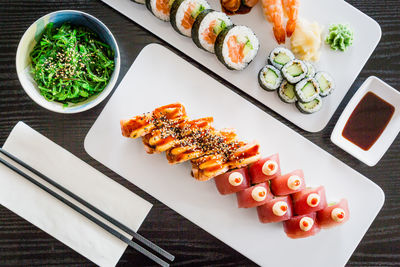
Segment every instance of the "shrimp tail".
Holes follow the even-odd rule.
[[[281,24],[279,27],[275,27],[274,25],[273,30],[276,41],[279,43],[277,44],[281,44],[285,43],[286,34],[285,30]]]
[[[291,20],[289,19],[286,26],[286,33],[288,37],[291,37],[295,30],[297,22],[297,20]]]

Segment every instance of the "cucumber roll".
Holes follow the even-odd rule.
[[[215,52],[218,58],[228,69],[235,70],[242,70],[246,68],[251,62],[255,57],[258,51],[259,47],[259,41],[251,29],[245,26],[229,26],[224,29],[217,37],[215,44]]]
[[[282,81],[282,78],[281,73],[278,69],[271,65],[266,65],[265,67],[261,69],[258,76],[259,83],[262,88],[268,91],[273,91],[277,89],[280,85]]]
[[[197,46],[209,52],[214,53],[214,45],[217,37],[220,32],[228,26],[233,25],[230,19],[225,13],[212,10],[213,9],[206,9],[198,15],[192,27],[191,33],[192,39]]]
[[[306,78],[299,82],[295,87],[295,93],[298,100],[298,101],[303,103],[312,101],[314,99],[319,96],[320,90],[318,83],[314,78]]]
[[[295,59],[295,57],[293,53],[289,50],[283,47],[278,47],[274,49],[273,49],[270,54],[268,58],[269,63],[271,64],[278,69],[281,70],[285,64],[286,64],[290,61]]]
[[[145,3],[148,10],[155,16],[159,19],[165,21],[169,21],[170,19],[170,10],[174,0],[145,0]]]
[[[316,112],[320,110],[322,106],[322,98],[318,95],[315,99],[309,102],[304,103],[298,102],[296,102],[296,106],[300,111],[301,112],[307,114],[311,114]]]
[[[315,74],[316,73],[315,68],[313,64],[307,61],[303,62],[306,64],[307,68],[307,72],[306,77],[309,78],[314,78]]]
[[[320,89],[320,96],[324,97],[329,95],[334,90],[335,86],[334,82],[332,78],[328,73],[324,72],[318,72],[315,76],[315,78],[319,85]]]
[[[171,6],[170,19],[171,24],[174,29],[179,33],[187,37],[191,37],[192,27],[198,15],[203,11],[210,8],[210,6],[206,0],[175,0]]]
[[[294,84],[304,79],[307,73],[307,68],[306,64],[302,61],[300,60],[294,59],[285,64],[282,68],[282,74],[287,81],[293,84]]]
[[[130,0],[133,2],[140,4],[145,4],[145,0]]]
[[[278,95],[281,100],[286,103],[293,103],[297,101],[297,98],[295,94],[295,85],[294,85],[285,80],[284,79],[280,86],[278,91]]]

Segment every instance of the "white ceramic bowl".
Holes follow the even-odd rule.
[[[111,92],[117,80],[120,70],[120,55],[118,46],[114,37],[110,31],[101,21],[89,14],[80,11],[68,10],[63,10],[50,13],[42,17],[36,21],[27,29],[19,43],[16,56],[16,66],[18,77],[23,88],[30,98],[42,107],[55,112],[62,113],[78,113],[89,109],[95,106],[105,99]],[[63,107],[63,103],[48,101],[42,96],[30,71],[30,53],[37,42],[40,38],[45,26],[51,22],[58,26],[65,22],[69,22],[73,24],[85,26],[99,35],[99,37],[113,49],[115,54],[114,60],[115,68],[108,84],[101,93],[91,97],[84,101],[76,104],[70,103],[67,107]]]

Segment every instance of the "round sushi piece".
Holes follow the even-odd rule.
[[[293,194],[292,197],[294,209],[295,213],[299,215],[306,214],[324,209],[327,207],[326,195],[324,186],[320,186],[315,188],[306,188],[299,192]]]
[[[235,70],[241,70],[245,69],[250,62],[254,59],[258,51],[259,47],[259,41],[251,29],[245,26],[229,26],[224,29],[217,37],[215,44],[215,52],[218,58],[228,69]]]
[[[215,177],[214,180],[217,188],[220,194],[224,195],[238,192],[247,188],[250,186],[250,178],[249,176],[247,167],[244,167],[244,168],[233,170]]]
[[[337,203],[329,203],[327,207],[317,212],[317,218],[321,228],[329,228],[343,224],[350,218],[350,216],[347,199],[342,199]]]
[[[145,4],[148,10],[155,16],[159,19],[163,21],[169,21],[170,19],[170,10],[174,0],[145,0]]]
[[[268,223],[284,221],[290,219],[293,215],[292,206],[292,202],[290,196],[285,196],[283,197],[275,197],[271,200],[262,205],[257,207],[257,211],[260,223]]]
[[[179,33],[187,37],[191,37],[192,27],[198,15],[203,11],[210,8],[210,6],[206,0],[175,0],[171,6],[170,19],[171,24],[174,29]]]
[[[298,100],[300,102],[304,103],[309,102],[313,100],[318,97],[320,92],[320,88],[318,82],[313,78],[305,78],[295,85],[295,93]]]
[[[279,158],[279,154],[274,154],[270,156],[259,160],[251,165],[250,165],[249,169],[249,173],[251,178],[251,183],[254,184],[265,182],[265,181],[273,179],[281,175],[280,162]]]
[[[320,110],[322,106],[322,98],[319,96],[318,96],[313,100],[309,102],[303,103],[299,102],[301,101],[296,102],[296,106],[300,111],[301,112],[305,114],[311,114],[316,112]]]
[[[300,60],[294,59],[285,64],[281,69],[283,77],[289,82],[293,84],[297,83],[306,77],[307,73],[307,68],[306,64],[302,61]]]
[[[329,95],[330,94],[331,94],[335,87],[335,86],[334,82],[332,78],[328,73],[324,72],[320,71],[322,72],[317,72],[315,76],[315,80],[318,82],[320,89],[320,96],[324,97]]]
[[[232,26],[232,22],[230,19],[225,13],[212,10],[213,9],[206,9],[198,15],[192,27],[191,33],[192,39],[197,46],[209,52],[214,53],[214,47],[216,39],[219,33],[228,26]]]
[[[262,88],[268,91],[273,91],[277,89],[280,85],[282,81],[282,77],[281,73],[278,69],[271,65],[267,65],[261,69],[258,76],[259,83]]]
[[[288,82],[288,81],[284,79],[280,86],[278,91],[277,91],[280,98],[283,102],[288,103],[295,103],[297,100],[297,98],[295,94],[295,85],[292,84]]]
[[[274,195],[280,195],[280,196],[292,194],[300,191],[304,189],[306,185],[305,184],[304,174],[302,170],[298,169],[287,174],[280,176],[275,179],[271,180],[271,191],[272,191]]]
[[[320,228],[316,220],[316,214],[315,212],[307,214],[293,217],[290,219],[283,222],[283,224],[284,230],[288,237],[295,239],[308,237],[314,235],[320,231]]]
[[[133,2],[140,4],[145,4],[145,0],[130,0]]]
[[[288,49],[287,49],[283,47],[278,47],[274,49],[273,49],[269,55],[268,60],[270,64],[271,64],[278,69],[281,70],[285,64],[286,64],[290,61],[294,60],[295,58],[294,54]]]
[[[303,62],[306,64],[307,68],[307,72],[306,77],[309,78],[313,78],[315,76],[316,72],[315,68],[313,64],[307,61]]]
[[[261,183],[248,188],[238,192],[236,194],[239,208],[250,208],[262,205],[266,203],[268,201],[272,199],[272,195],[270,191],[268,183]]]

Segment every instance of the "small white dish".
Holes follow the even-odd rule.
[[[388,149],[400,131],[400,93],[395,89],[378,78],[374,76],[370,76],[361,86],[354,95],[342,113],[331,135],[331,141],[338,146],[353,156],[371,167],[376,165]],[[367,150],[364,150],[355,144],[343,137],[342,133],[347,121],[360,101],[366,94],[368,92],[372,92],[396,108],[388,124],[371,148]]]

